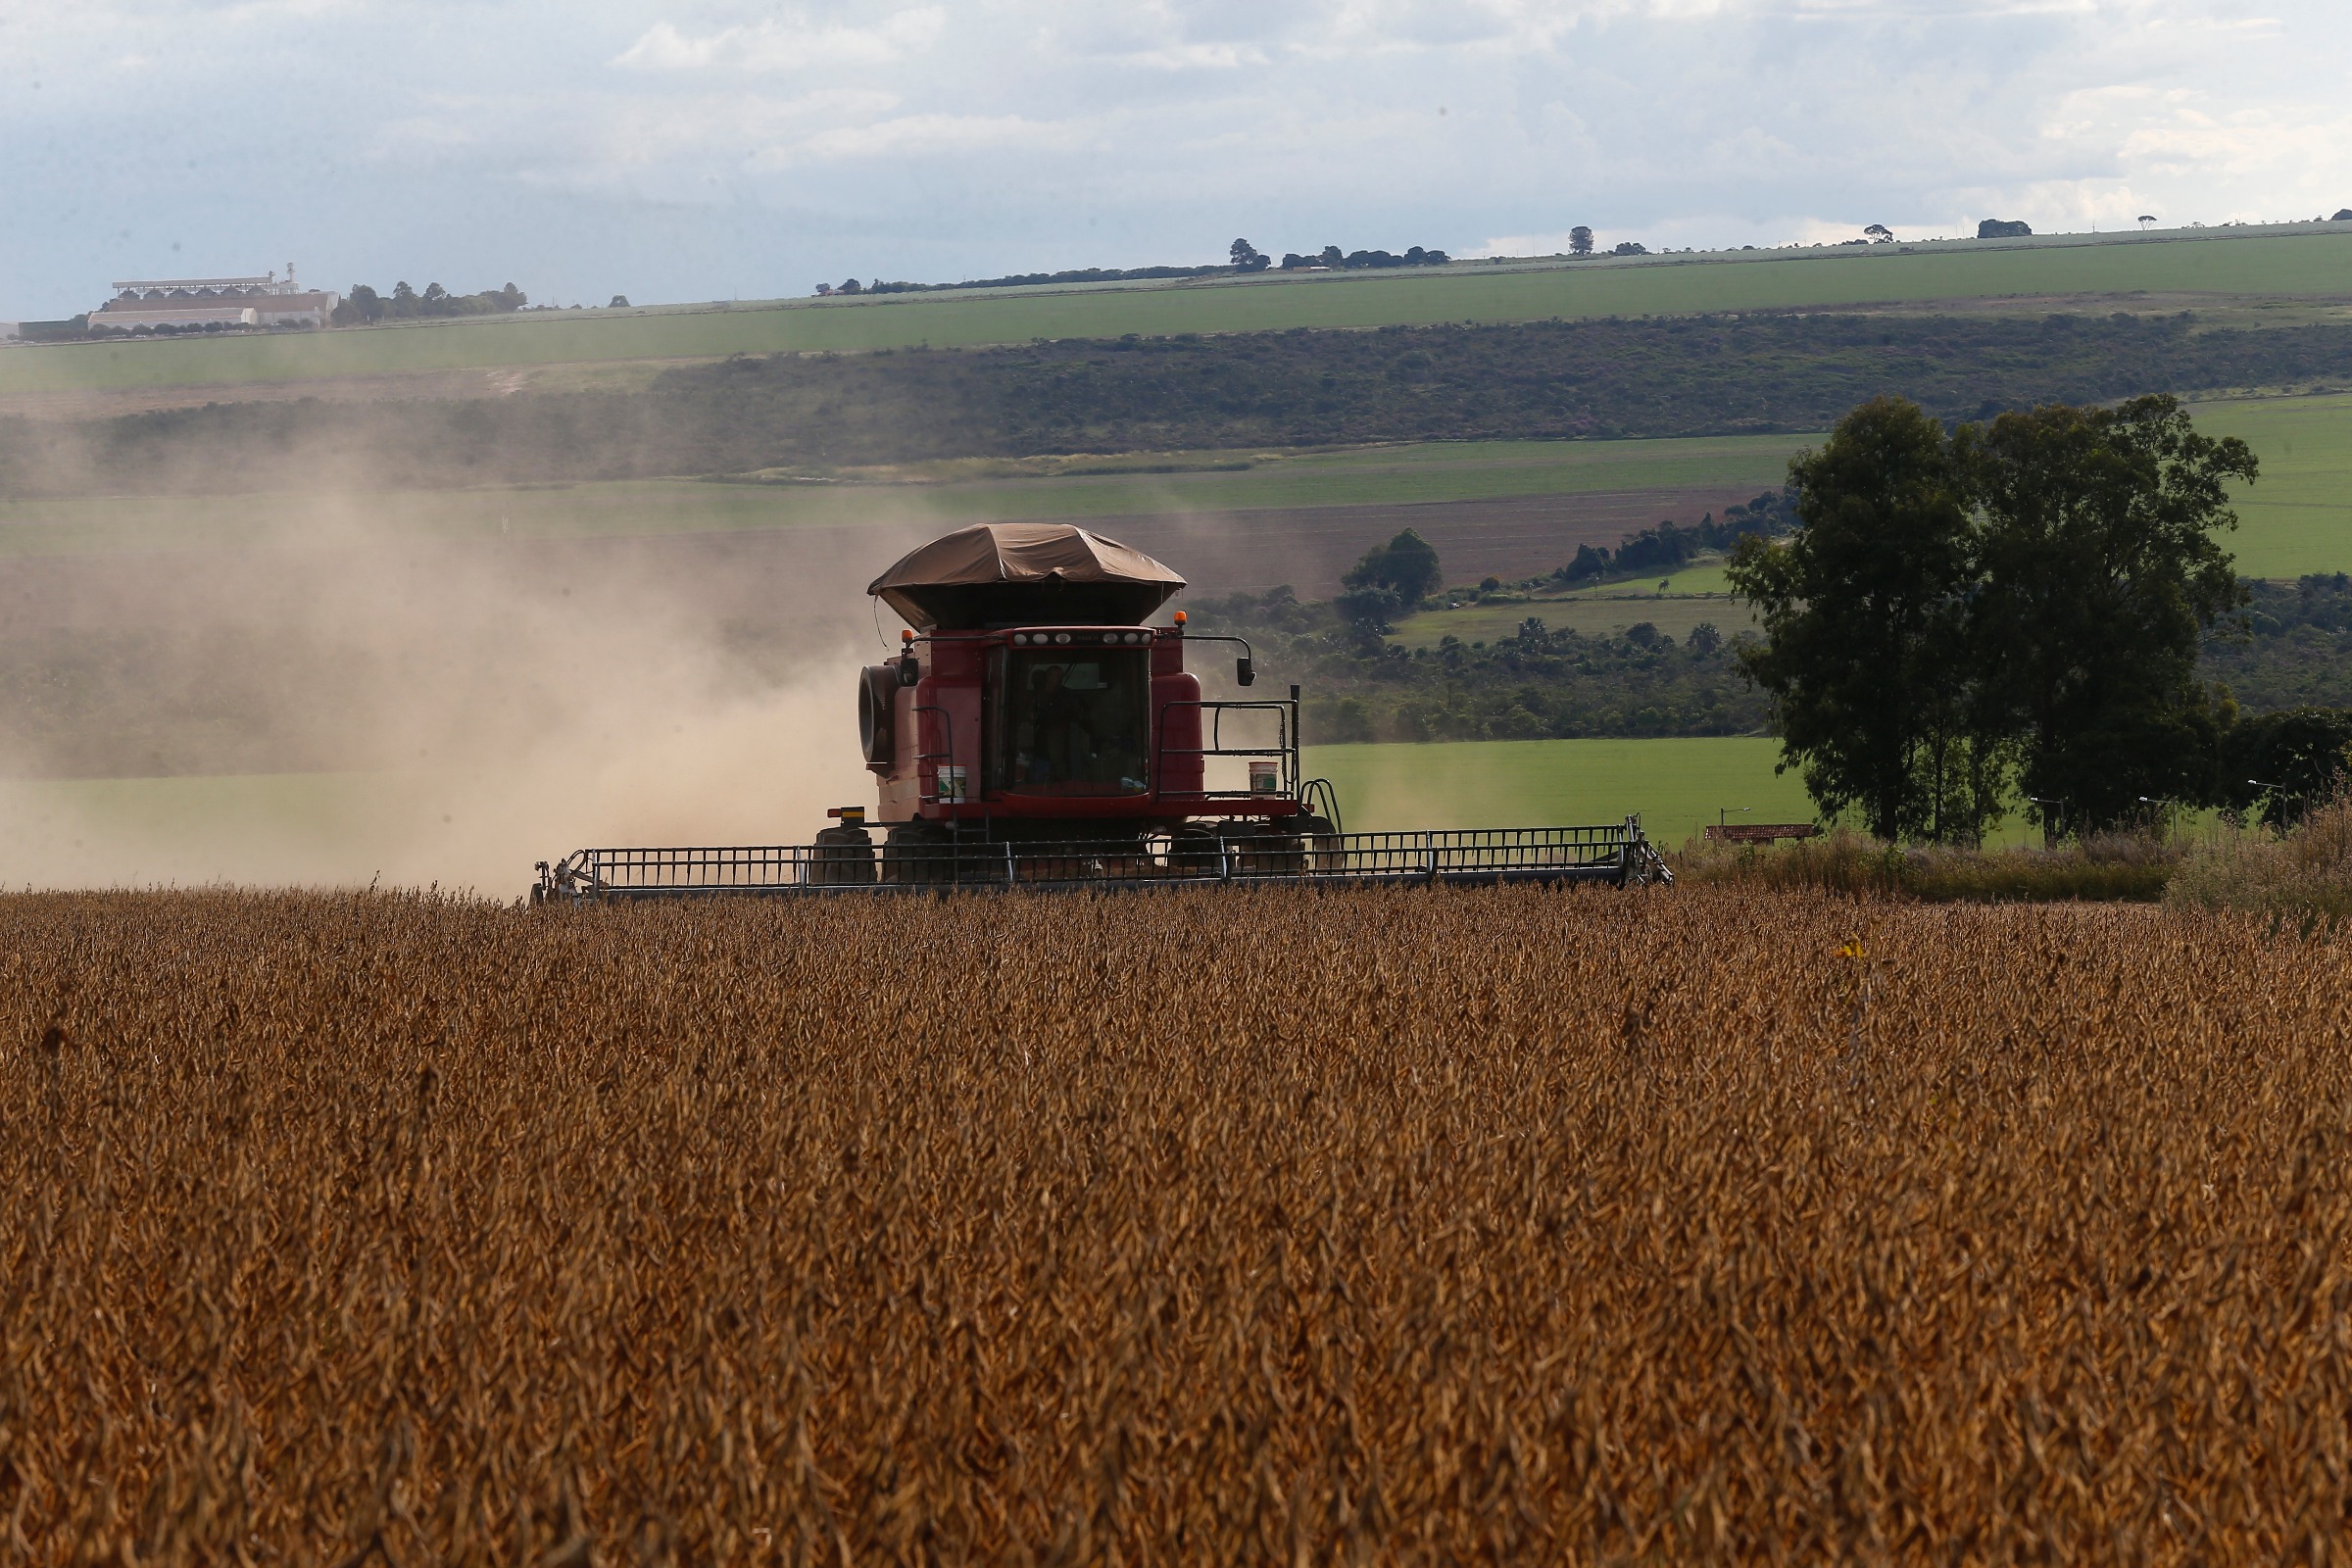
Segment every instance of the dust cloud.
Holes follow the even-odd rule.
[[[853,672],[896,642],[897,622],[861,591],[877,570],[942,525],[903,511],[862,525],[617,538],[416,538],[386,529],[364,497],[319,496],[297,525],[238,546],[0,559],[0,885],[13,888],[241,884],[445,886],[512,897],[528,886],[533,864],[590,845],[807,843],[830,806],[873,801],[857,748]]]

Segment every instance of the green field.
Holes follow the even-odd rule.
[[[1724,593],[1701,595],[1618,594],[1602,597],[1575,595],[1465,606],[1461,610],[1426,612],[1400,621],[1392,640],[1407,648],[1434,647],[1448,634],[1465,643],[1494,642],[1513,635],[1528,616],[1538,617],[1551,630],[1569,629],[1590,636],[1612,635],[1644,621],[1680,641],[1703,621],[1727,636],[1752,623],[1748,607]]]
[[[500,781],[425,775],[330,773],[0,783],[0,802],[14,830],[0,850],[0,886],[197,883],[217,880],[362,885],[378,872],[399,883],[477,886],[510,897],[528,884],[531,860],[574,848],[560,831],[524,825]],[[1599,824],[1639,811],[1652,837],[1673,848],[1727,807],[1734,820],[1808,821],[1814,814],[1795,776],[1772,774],[1778,743],[1757,738],[1510,742],[1309,748],[1306,772],[1334,780],[1350,830]],[[792,818],[773,825],[778,841],[805,837],[810,823]]]
[[[2352,225],[2287,225],[2262,233],[2105,236],[2096,241],[1969,243],[1679,256],[1513,269],[1469,263],[1430,271],[1250,277],[1181,283],[811,300],[693,311],[556,313],[265,337],[33,346],[0,352],[0,396],[86,389],[282,381],[463,368],[720,357],[732,353],[847,351],[926,344],[942,348],[1065,338],[1608,317],[2118,294],[2330,299],[2352,296]]]
[[[1719,596],[1731,591],[1725,565],[1718,560],[1703,559],[1685,567],[1654,577],[1645,576],[1628,581],[1602,584],[1576,590],[1566,596],[1570,600],[1588,602],[1654,597]]]
[[[1350,831],[1592,824],[1641,813],[1647,833],[1672,848],[1726,810],[1733,821],[1811,822],[1816,814],[1795,773],[1774,775],[1780,743],[1767,737],[1476,742],[1425,746],[1369,745],[1309,748],[1304,760],[1306,772],[1333,780]]]
[[[358,523],[372,529],[445,537],[649,534],[909,520],[953,528],[976,521],[1377,505],[1719,487],[1762,490],[1779,484],[1795,438],[1773,436],[1648,441],[1444,443],[1325,453],[1230,455],[1246,468],[1175,473],[1119,473],[906,484],[782,482],[746,484],[665,480],[513,488],[323,496],[112,497],[0,503],[0,555],[243,543]]]
[[[2240,572],[2255,577],[2288,577],[2317,572],[2352,571],[2352,397],[2338,395],[2196,404],[2191,408],[2198,428],[2208,434],[2240,436],[2252,446],[2262,465],[2259,482],[2238,492],[2234,503],[2242,525],[2227,543],[2236,556]]]
[[[1726,737],[1508,741],[1415,745],[1388,744],[1309,747],[1303,760],[1306,775],[1328,777],[1338,789],[1348,832],[1599,824],[1639,811],[1648,837],[1666,849],[1677,849],[1710,823],[1812,822],[1819,816],[1795,771],[1775,775],[1781,743],[1769,737]],[[2038,830],[2013,816],[1994,827],[1987,841],[2007,847],[2038,842]]]
[[[1183,454],[1200,472],[1079,474],[919,483],[792,482],[729,484],[675,480],[324,496],[110,497],[0,502],[0,555],[242,543],[347,524],[438,536],[652,534],[906,520],[951,527],[987,520],[1360,506],[1593,494],[1715,487],[1769,489],[1782,481],[1789,454],[1820,437],[1795,435],[1635,441],[1437,443],[1335,452]],[[2208,402],[2191,406],[2200,430],[2246,438],[2262,461],[2263,478],[2236,498],[2243,526],[2229,542],[2247,575],[2275,577],[2352,569],[2352,395]],[[1490,636],[1505,606],[1417,616],[1413,636],[1433,643],[1447,630],[1470,641]],[[1603,626],[1646,618],[1670,630],[1667,606],[1652,614],[1613,606],[1538,611],[1553,625]],[[1720,567],[1703,565],[1673,574],[1669,595],[1721,593]],[[1577,601],[1619,600],[1654,587],[1650,579],[1579,591]],[[1483,563],[1447,560],[1448,576],[1475,581]]]

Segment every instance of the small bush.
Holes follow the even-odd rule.
[[[2226,829],[2191,846],[2166,893],[2166,902],[2180,907],[2229,908],[2333,923],[2352,913],[2352,794],[2340,792],[2306,815],[2301,825],[2281,838],[2260,829]]]
[[[1673,861],[1677,876],[1693,882],[1903,896],[1934,902],[2154,902],[2161,899],[2181,852],[2173,845],[2148,837],[2112,836],[2051,850],[2019,849],[1987,852],[1937,848],[1902,848],[1840,829],[1815,840],[1739,845],[1692,839]]]

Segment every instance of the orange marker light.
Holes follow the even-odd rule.
[[[911,629],[902,629],[902,639],[903,643],[910,643],[913,639],[915,634]]]
[[[1173,618],[1176,625],[1180,627],[1187,623],[1187,612],[1180,610],[1173,612]]]

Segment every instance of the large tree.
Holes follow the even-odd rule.
[[[1441,586],[1442,570],[1437,551],[1414,530],[1406,527],[1386,544],[1373,547],[1342,578],[1346,588],[1378,588],[1393,591],[1407,611]]]
[[[2256,477],[2257,462],[2242,440],[2201,436],[2174,398],[2154,395],[2106,409],[2054,406],[2003,415],[1986,429],[1963,428],[1955,448],[1981,511],[1982,588],[1974,610],[1976,659],[2000,728],[2017,738],[2025,793],[2070,832],[2109,827],[2142,816],[2146,801],[2202,801],[2214,795],[2213,761],[2220,718],[2195,675],[2201,631],[2243,603],[2246,595],[2215,534],[2235,525],[2227,486]]]
[[[1789,467],[1801,527],[1785,543],[1751,535],[1740,541],[1729,569],[1734,588],[1755,606],[1766,640],[1741,652],[1742,666],[1773,699],[1782,733],[1785,762],[1799,768],[1814,799],[1830,814],[1857,806],[1869,830],[1883,838],[1974,839],[1991,807],[1994,748],[1980,737],[1968,659],[1968,595],[1976,574],[1970,508],[1956,449],[1940,424],[1906,400],[1881,398],[1849,412],[1822,449],[1798,455]]]
[[[1394,618],[1408,613],[1442,582],[1438,554],[1414,529],[1406,528],[1385,545],[1373,547],[1342,578],[1345,591],[1334,603],[1344,618],[1355,627],[1359,636],[1376,643]]]

